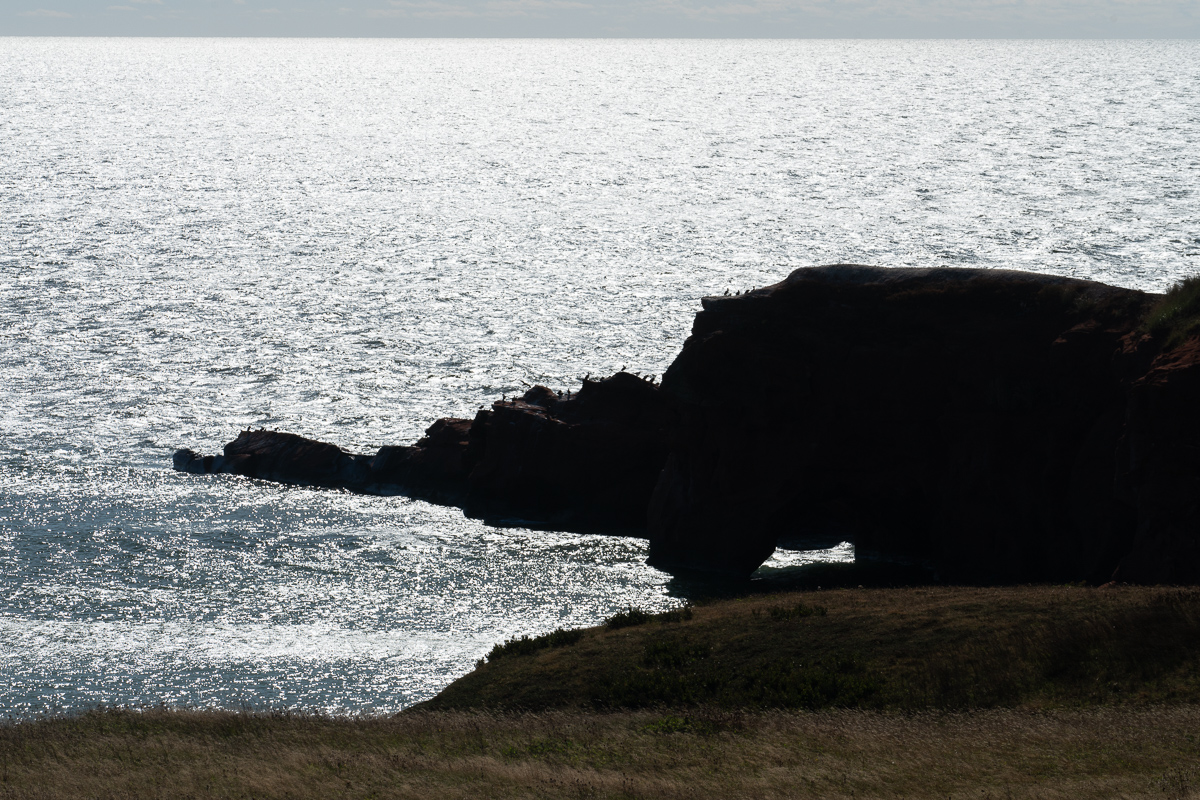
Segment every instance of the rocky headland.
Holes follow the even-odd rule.
[[[659,385],[623,371],[562,394],[538,385],[518,399],[497,401],[471,419],[438,419],[418,442],[363,455],[287,433],[245,430],[216,457],[178,450],[174,469],[195,473],[231,473],[284,482],[410,496],[461,506],[469,516],[535,526],[649,536],[651,563],[666,569],[747,577],[782,542],[853,540],[859,554],[927,565],[943,581],[973,583],[1067,581],[1165,583],[1200,583],[1200,338],[1146,320],[1162,318],[1163,296],[1067,278],[1002,270],[897,269],[836,265],[798,270],[777,284],[736,296],[704,298],[691,335]]]

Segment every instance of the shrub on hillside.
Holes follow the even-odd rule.
[[[497,644],[487,656],[488,662],[493,662],[503,657],[531,655],[542,649],[563,647],[576,644],[582,637],[582,630],[567,630],[560,628],[550,633],[531,638],[527,635],[508,640],[501,644]]]
[[[646,623],[653,619],[653,615],[640,609],[631,606],[624,611],[618,613],[607,620],[605,624],[607,629],[612,630],[641,625]]]
[[[677,623],[685,621],[690,621],[693,617],[693,612],[691,606],[689,605],[683,607],[666,611],[657,615],[659,620],[664,623]]]

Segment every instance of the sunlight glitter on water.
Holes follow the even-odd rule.
[[[831,548],[814,550],[793,550],[777,549],[767,561],[754,573],[760,577],[821,563],[852,563],[855,558],[854,544],[847,542],[843,542]]]
[[[430,696],[505,637],[597,622],[629,604],[655,610],[686,601],[690,588],[645,564],[645,542],[487,527],[453,510],[398,498],[373,498],[171,473],[170,454],[180,445],[215,453],[242,428],[264,426],[331,441],[360,452],[413,440],[438,416],[465,416],[527,382],[565,388],[624,366],[660,375],[684,342],[701,296],[778,282],[793,268],[821,263],[1021,267],[1159,291],[1200,264],[1200,43],[1190,42],[449,41],[0,39],[0,511],[0,711],[19,715],[113,703],[393,710]],[[788,570],[810,556],[778,552],[764,570]]]

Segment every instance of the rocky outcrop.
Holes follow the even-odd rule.
[[[518,401],[495,403],[490,410],[480,412],[472,425],[468,459],[470,470],[463,507],[467,515],[480,518],[510,518],[577,531],[609,531],[644,535],[646,511],[656,481],[667,456],[667,433],[674,415],[656,384],[622,371],[604,380],[585,380],[579,392],[560,396],[545,387],[533,387]]]
[[[225,445],[223,455],[203,457],[189,449],[178,450],[173,457],[175,470],[200,474],[236,474],[290,484],[346,489],[357,492],[379,494],[408,494],[447,503],[459,503],[465,495],[465,484],[468,471],[464,461],[472,421],[456,419],[440,419],[426,431],[426,436],[410,447],[384,446],[374,456],[349,453],[334,445],[283,432],[262,430],[241,432],[235,440]]]
[[[644,534],[646,507],[667,454],[666,435],[672,415],[656,384],[623,371],[603,380],[585,380],[578,393],[558,393],[537,385],[517,399],[498,401],[471,420],[447,418],[436,421],[413,446],[383,446],[373,455],[347,453],[337,446],[277,431],[244,431],[224,448],[224,455],[203,457],[186,448],[175,453],[175,470],[196,473],[231,473],[292,484],[331,487],[376,494],[403,494],[462,507],[469,516],[503,522],[580,531]]]
[[[273,432],[244,432],[216,458],[179,451],[176,470],[222,472],[378,493],[404,493],[459,505],[471,516],[523,524],[649,535],[651,564],[745,578],[769,556],[779,542],[852,540],[860,555],[923,564],[947,581],[979,583],[1057,581],[1200,583],[1200,363],[1200,340],[1167,350],[1140,325],[1159,296],[1068,278],[999,270],[895,269],[839,265],[798,270],[781,283],[734,297],[706,297],[686,345],[658,386],[626,373],[584,383],[577,395],[535,386],[519,399],[497,402],[471,420],[439,419],[413,447],[383,447],[374,456],[348,454],[331,445]]]
[[[1123,342],[1156,297],[1085,281],[1008,271],[887,269],[841,265],[798,270],[781,283],[737,297],[707,298],[682,352],[663,378],[663,391],[676,401],[681,418],[650,509],[651,560],[659,566],[746,575],[771,553],[778,538],[834,530],[857,545],[858,553],[926,563],[947,581],[1107,580],[1130,549],[1141,510],[1130,490],[1117,490],[1124,471],[1117,454],[1130,411],[1127,374],[1145,354],[1123,351]]]

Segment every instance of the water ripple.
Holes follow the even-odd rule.
[[[677,585],[644,564],[644,542],[488,527],[424,503],[280,487],[232,477],[200,478],[169,472],[169,453],[182,444],[213,452],[245,426],[287,429],[362,450],[413,440],[433,418],[471,413],[526,381],[564,387],[623,366],[661,374],[686,336],[700,296],[775,282],[796,266],[833,262],[1020,267],[1158,290],[1200,266],[1200,43],[1190,42],[451,41],[0,39],[0,536],[0,711],[21,715],[106,702],[390,711],[429,696],[504,637],[596,622],[629,603],[657,609],[679,601]],[[794,567],[807,557],[781,554],[769,569]]]

